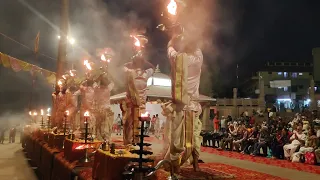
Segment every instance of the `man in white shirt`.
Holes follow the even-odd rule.
[[[284,145],[283,150],[284,148],[284,155],[287,160],[291,160],[292,155],[294,154],[296,150],[300,145],[304,144],[306,139],[306,135],[303,133],[302,128],[303,127],[299,126],[298,125],[297,130],[290,138],[290,144]]]

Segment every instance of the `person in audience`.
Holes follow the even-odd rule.
[[[237,134],[237,129],[233,127],[235,126],[232,124],[230,124],[228,129],[228,133],[227,133],[226,137],[224,137],[221,141],[221,145],[219,149],[220,150],[225,150],[226,147],[229,143],[230,147],[230,150],[234,149],[233,148],[233,139]]]
[[[289,142],[289,139],[288,130],[284,128],[279,127],[278,130],[278,131],[272,144],[271,145],[272,156],[275,160],[275,158],[282,159],[284,156],[283,146],[288,142]]]
[[[214,120],[213,118],[214,132],[215,133],[219,132],[219,119],[218,115],[215,115]]]
[[[260,150],[262,147],[263,151],[263,155],[266,156],[267,156],[267,142],[269,138],[270,133],[269,135],[268,128],[265,126],[263,126],[260,131],[259,135],[258,140],[254,145],[254,150],[251,154],[252,156],[256,156],[260,154]]]
[[[226,132],[227,124],[227,120],[223,115],[220,121],[221,132],[223,133]]]
[[[251,154],[250,149],[253,149],[250,147],[253,147],[257,140],[259,132],[257,128],[258,127],[253,127],[250,134],[249,134],[248,138],[246,142],[246,144],[243,149],[241,153],[243,154],[247,153],[245,154],[250,154],[250,152]]]
[[[300,147],[299,151],[294,153],[293,155],[292,162],[299,162],[301,155],[303,155],[307,152],[313,152],[316,148],[317,150],[318,142],[318,138],[317,138],[315,130],[312,128],[311,127],[308,131],[308,135],[305,142],[305,145]]]
[[[0,144],[4,144],[5,137],[5,133],[6,129],[4,127],[0,127]]]
[[[306,139],[306,135],[304,134],[302,130],[302,126],[300,124],[298,127],[297,125],[297,129],[294,133],[290,138],[289,142],[291,143],[289,144],[284,145],[283,149],[284,151],[284,155],[287,160],[291,160],[293,154],[297,149],[300,146],[304,144]]]
[[[237,139],[233,141],[233,145],[236,152],[237,151],[239,152],[241,148],[242,151],[244,147],[244,143],[247,141],[248,135],[248,131],[245,126],[244,123],[238,130],[238,135],[239,139],[238,137]]]
[[[249,125],[251,127],[253,127],[255,124],[255,118],[253,114],[250,118]]]

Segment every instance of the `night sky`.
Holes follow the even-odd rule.
[[[235,85],[236,65],[239,64],[240,83],[248,78],[268,61],[290,61],[299,62],[312,61],[312,48],[320,46],[320,0],[198,0],[192,1],[192,8],[199,10],[201,15],[195,17],[190,15],[190,21],[197,21],[202,34],[203,50],[205,55],[201,90],[204,94],[221,97],[230,96]],[[73,49],[69,47],[70,54],[69,58],[78,68],[85,53],[95,54],[95,48],[112,47],[118,54],[111,66],[120,67],[133,54],[130,48],[132,43],[129,34],[134,32],[143,33],[149,38],[148,50],[148,58],[154,65],[159,64],[162,71],[166,73],[170,71],[165,52],[165,48],[169,38],[165,33],[158,31],[155,27],[164,20],[159,16],[162,11],[166,11],[165,7],[168,1],[164,0],[70,0],[70,32],[76,40],[76,45]],[[59,0],[1,0],[0,5],[0,32],[7,35],[28,46],[33,49],[35,36],[40,30],[40,52],[54,58],[52,59],[42,56],[36,62],[32,51],[21,46],[0,35],[0,51],[20,59],[33,63],[50,70],[55,71],[55,59],[57,55],[59,19]],[[15,93],[29,93],[31,86],[31,79],[29,73],[15,73],[0,66],[0,92],[7,93],[11,91]],[[39,78],[37,89],[39,99],[44,98],[46,104],[50,99],[51,87]],[[17,101],[11,93],[5,103]],[[22,102],[20,107],[26,106]]]

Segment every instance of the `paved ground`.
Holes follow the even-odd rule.
[[[8,141],[6,141],[5,144],[0,144],[0,179],[3,180],[37,180],[37,179],[33,170],[30,166],[29,167],[28,161],[25,157],[21,147],[21,143],[8,144]]]
[[[37,180],[34,170],[30,166],[27,159],[25,157],[21,147],[21,144],[17,143],[13,144],[8,144],[6,140],[6,144],[0,144],[0,180]],[[200,158],[206,162],[213,162],[222,163],[243,168],[277,176],[289,179],[296,180],[306,180],[308,179],[313,180],[320,179],[320,175],[309,173],[273,166],[246,161],[242,160],[234,159],[202,152]],[[158,143],[154,143],[153,148],[156,153],[161,152],[162,145]]]

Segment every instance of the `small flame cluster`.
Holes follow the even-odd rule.
[[[84,60],[84,64],[88,70],[92,70],[91,64],[90,64],[88,60]]]
[[[31,112],[33,111],[29,111],[29,115],[32,116],[37,116],[38,115],[37,111]],[[52,116],[50,114],[51,108],[48,108],[47,111],[47,116]],[[42,108],[40,111],[40,115],[43,116],[44,115],[44,111]]]

